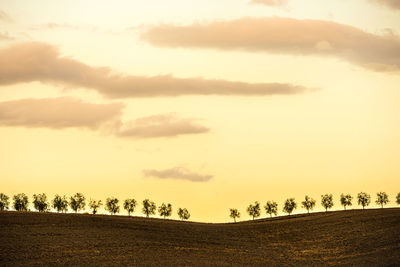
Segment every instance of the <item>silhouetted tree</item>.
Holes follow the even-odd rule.
[[[102,205],[102,201],[100,200],[96,200],[90,199],[89,204],[89,208],[92,210],[92,214],[96,214],[98,211],[98,210]]]
[[[240,212],[236,209],[231,208],[230,211],[230,217],[233,218],[235,223],[236,223],[236,218],[240,218]]]
[[[340,201],[342,206],[344,206],[344,209],[345,211],[347,206],[352,206],[352,196],[350,194],[346,194],[346,195],[342,193],[340,197]]]
[[[268,201],[264,207],[266,212],[266,213],[270,215],[271,218],[272,216],[273,213],[276,216],[278,212],[278,204],[276,202],[272,201]]]
[[[62,198],[61,196],[57,194],[52,201],[52,207],[59,212],[66,212],[68,209],[68,203],[67,199],[65,195]]]
[[[312,198],[306,195],[305,198],[305,199],[302,203],[302,207],[306,209],[309,214],[309,211],[313,209],[316,203],[316,201]]]
[[[370,195],[364,192],[360,192],[357,197],[358,199],[358,204],[361,205],[362,205],[363,209],[370,204]]]
[[[128,215],[129,217],[131,213],[134,212],[135,206],[136,208],[137,203],[135,199],[126,199],[124,202],[124,209],[128,211]]]
[[[251,216],[252,216],[253,220],[258,217],[259,217],[261,212],[260,204],[257,200],[254,204],[255,205],[250,204],[247,209],[248,214]]]
[[[190,218],[190,214],[188,210],[185,208],[181,209],[183,208],[179,208],[178,211],[178,216],[179,216],[181,220],[188,220]]]
[[[145,217],[149,217],[149,215],[154,215],[156,211],[156,204],[152,201],[148,200],[150,199],[147,199],[143,200],[143,207],[142,212],[147,216]]]
[[[398,205],[399,204],[400,206],[400,193],[398,193],[396,197],[396,201]]]
[[[333,199],[333,198],[332,194],[324,194],[326,195],[321,195],[321,204],[326,210],[326,211],[334,206]]]
[[[42,193],[43,194],[34,194],[33,196],[33,200],[34,208],[40,212],[48,211],[50,206],[50,204],[48,203],[46,194]]]
[[[27,211],[28,207],[28,197],[23,193],[19,193],[21,194],[14,195],[13,198],[13,206],[16,211]]]
[[[297,203],[296,203],[294,198],[290,198],[285,201],[283,211],[289,214],[290,215],[293,211],[294,210],[297,208]]]
[[[120,213],[119,212],[120,208],[118,204],[119,202],[120,201],[116,198],[112,197],[111,198],[107,198],[105,208],[108,211],[112,214]]]
[[[162,204],[158,209],[159,215],[164,217],[164,220],[166,217],[170,217],[172,214],[172,205],[170,204],[166,204],[162,203]]]
[[[74,196],[70,197],[70,202],[69,204],[72,210],[76,213],[80,210],[82,210],[84,209],[86,205],[85,198],[82,193],[76,193]]]
[[[382,209],[383,207],[383,206],[387,204],[389,201],[389,197],[387,193],[383,192],[379,192],[378,191],[377,196],[376,204],[381,205]]]
[[[0,211],[4,211],[6,208],[8,211],[9,207],[9,197],[6,195],[2,193],[0,193]]]

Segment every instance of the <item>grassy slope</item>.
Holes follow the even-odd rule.
[[[158,265],[167,263],[169,265],[250,265],[283,265],[339,264],[364,265],[400,265],[400,209],[381,209],[379,210],[355,210],[344,212],[315,213],[311,215],[300,215],[232,224],[213,224],[193,223],[136,217],[115,216],[71,214],[0,212],[0,266],[31,265],[125,265],[145,264]]]

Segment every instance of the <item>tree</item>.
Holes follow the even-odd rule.
[[[57,194],[52,201],[52,207],[59,212],[66,212],[68,209],[68,203],[67,199],[65,195],[62,198],[61,196]]]
[[[268,201],[264,207],[266,212],[266,213],[270,215],[271,218],[272,216],[273,213],[276,216],[278,212],[278,204],[276,202],[272,201]]]
[[[126,199],[124,202],[124,209],[128,211],[128,216],[130,216],[130,214],[132,211],[133,213],[135,208],[137,204],[137,203],[135,199]]]
[[[360,192],[357,197],[358,199],[358,204],[361,205],[362,205],[363,209],[370,204],[370,195],[364,192]]]
[[[9,207],[9,197],[6,195],[2,193],[0,193],[0,211],[4,211],[6,208],[8,211]]]
[[[340,197],[340,201],[342,206],[344,206],[344,209],[345,211],[347,206],[352,206],[352,196],[349,194],[344,195],[343,192]]]
[[[316,202],[314,199],[306,195],[305,198],[305,199],[302,203],[302,207],[308,210],[306,211],[309,213],[310,210],[313,210],[314,206],[315,206]]]
[[[107,198],[106,203],[105,209],[111,213],[112,214],[120,213],[119,212],[120,208],[118,204],[119,202],[120,201],[116,198],[112,197],[111,198]]]
[[[28,209],[28,197],[23,193],[18,194],[13,196],[13,202],[14,200],[13,206],[16,211],[27,211]]]
[[[235,223],[236,223],[236,218],[240,218],[240,212],[236,209],[231,208],[230,211],[230,217],[233,218]]]
[[[149,217],[149,215],[154,215],[156,211],[156,206],[154,202],[149,200],[150,199],[147,199],[143,200],[143,207],[142,212],[147,216],[145,217]]]
[[[326,210],[326,211],[334,206],[333,199],[333,198],[332,194],[324,194],[326,195],[321,195],[321,204]]]
[[[82,193],[76,193],[74,196],[70,197],[70,202],[69,204],[72,210],[76,213],[80,210],[82,210],[84,209],[86,205],[85,198]]]
[[[399,204],[400,206],[400,193],[398,193],[396,197],[396,201],[398,205]]]
[[[179,216],[181,220],[188,220],[190,218],[190,214],[188,210],[185,207],[184,209],[180,208],[178,210],[178,216]]]
[[[254,204],[255,205],[250,204],[247,209],[248,214],[251,216],[252,216],[253,220],[258,217],[260,216],[260,210],[261,212],[260,204],[257,200]]]
[[[46,194],[42,193],[43,194],[34,194],[33,197],[34,201],[33,199],[34,208],[40,212],[48,211],[50,206],[50,204],[48,203]]]
[[[285,201],[283,211],[289,214],[290,215],[293,211],[294,210],[297,208],[297,203],[296,203],[294,198],[290,198]]]
[[[164,217],[164,220],[167,216],[168,217],[172,215],[172,205],[170,204],[166,204],[162,203],[162,204],[158,209],[159,215]]]
[[[89,207],[92,211],[92,214],[96,214],[98,210],[102,205],[102,201],[101,200],[95,201],[97,200],[90,199],[89,203]]]
[[[387,204],[389,201],[389,197],[387,193],[383,192],[379,192],[378,191],[377,196],[376,204],[381,205],[382,209],[383,207],[383,206]]]

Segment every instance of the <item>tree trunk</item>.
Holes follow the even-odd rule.
[[[272,218],[272,213],[270,213],[270,218]]]
[[[236,224],[236,218],[234,216],[234,221]]]

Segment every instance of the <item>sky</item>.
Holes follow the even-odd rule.
[[[374,202],[378,191],[388,192],[391,201],[388,206],[395,206],[395,196],[400,190],[400,6],[397,0],[194,0],[104,1],[2,0],[0,6],[0,191],[10,196],[24,191],[32,200],[32,194],[45,192],[51,200],[55,194],[70,195],[80,191],[89,199],[105,199],[112,196],[120,199],[135,198],[139,203],[147,197],[157,204],[172,203],[174,211],[172,219],[177,219],[177,208],[187,208],[191,214],[191,220],[203,222],[229,222],[229,208],[239,208],[242,220],[251,219],[246,212],[247,205],[258,201],[263,205],[270,200],[277,201],[280,216],[285,199],[293,197],[298,203],[297,213],[303,213],[300,203],[306,194],[317,200],[316,211],[322,210],[320,203],[322,194],[333,193],[336,209],[342,209],[339,200],[340,193],[356,194],[364,190],[372,196],[371,207],[379,207]],[[140,204],[133,215],[143,216]],[[359,208],[354,201],[352,208]]]

